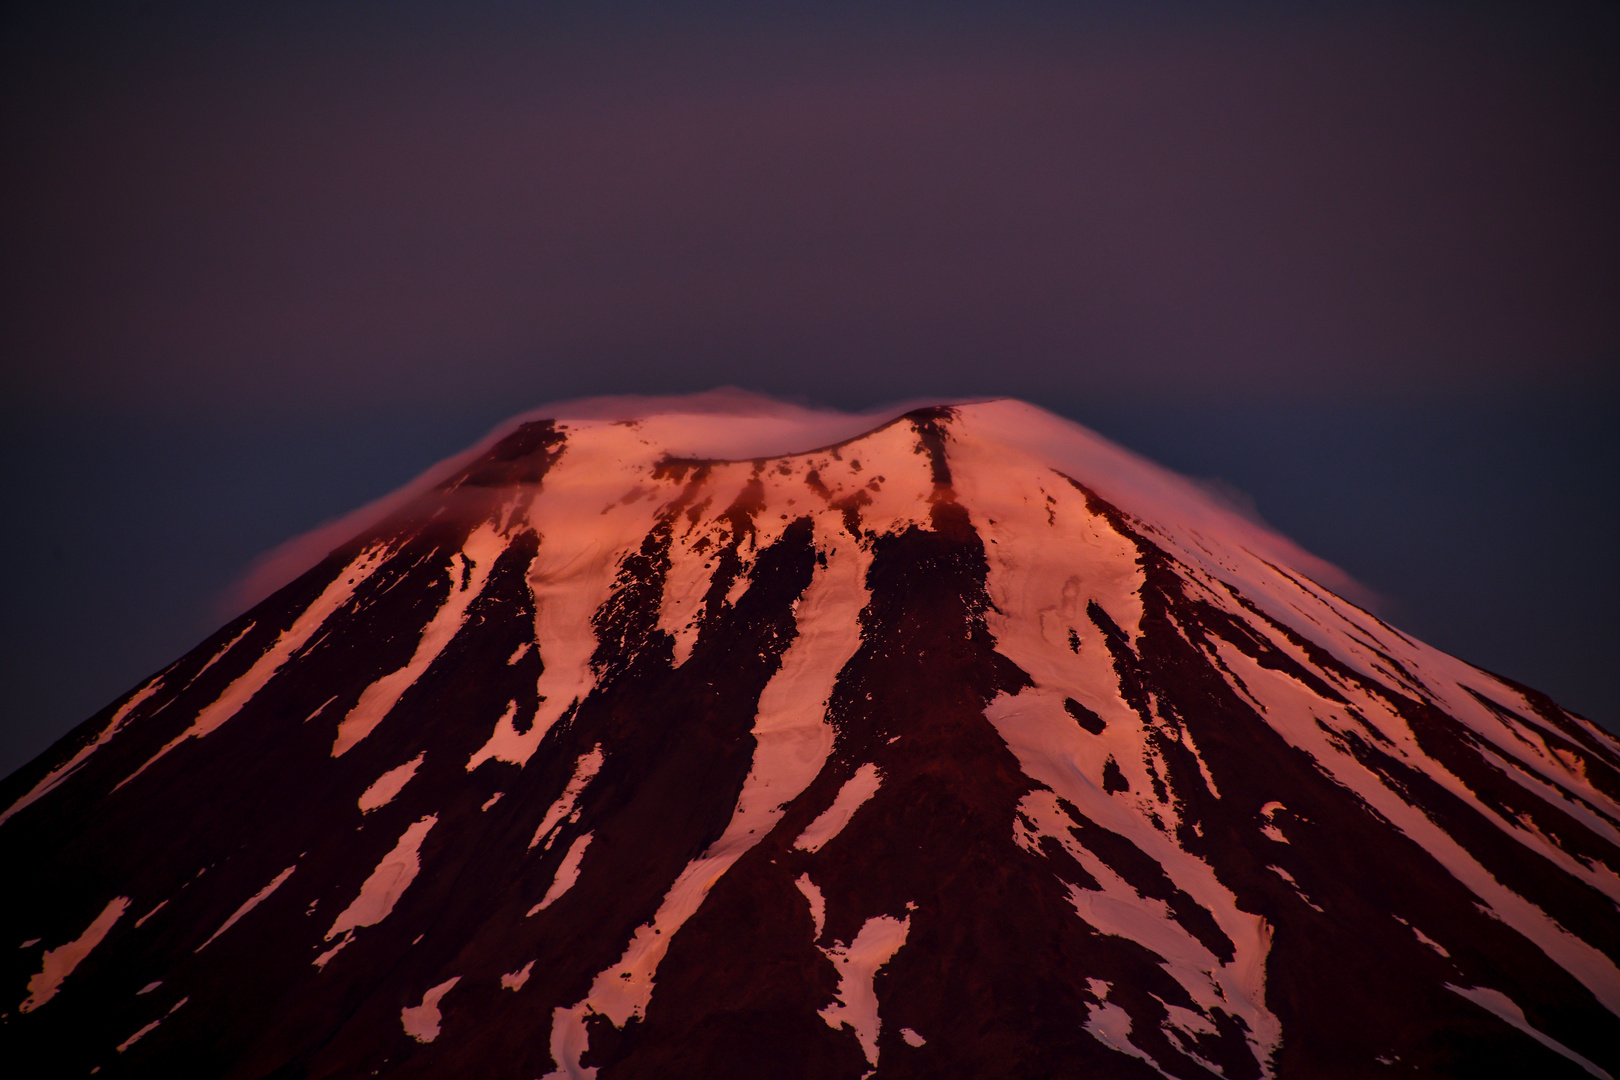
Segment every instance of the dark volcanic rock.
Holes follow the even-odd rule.
[[[1331,570],[1075,427],[1013,402],[913,412],[860,437],[803,454],[730,461],[692,453],[724,418],[663,414],[632,423],[566,419],[525,424],[86,723],[0,787],[6,949],[0,949],[0,1059],[32,1075],[287,1077],[1121,1077],[1604,1076],[1620,1067],[1613,1031],[1620,1006],[1620,745],[1540,695],[1420,645],[1315,582]]]

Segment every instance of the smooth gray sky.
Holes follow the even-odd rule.
[[[381,493],[535,403],[588,394],[676,392],[732,384],[818,404],[859,407],[927,395],[1015,395],[1073,417],[1189,475],[1219,479],[1275,526],[1381,592],[1396,623],[1468,659],[1532,684],[1612,727],[1616,709],[1620,287],[1620,37],[1603,7],[1440,5],[995,5],[907,6],[874,16],[851,6],[384,6],[45,6],[6,14],[0,57],[7,167],[0,213],[0,454],[11,482],[0,552],[15,579],[0,616],[0,771],[9,771],[120,691],[194,644],[219,616],[218,597],[263,550]]]

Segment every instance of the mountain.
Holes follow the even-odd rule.
[[[520,421],[379,509],[310,568],[76,730],[0,787],[0,865],[7,867],[0,1057],[43,1075],[281,1077],[1125,1077],[1608,1076],[1620,1071],[1620,743],[1540,694],[1418,643],[1356,605],[1333,568],[1083,429],[1015,401],[920,408],[885,422],[677,402],[598,407]]]

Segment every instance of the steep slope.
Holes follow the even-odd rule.
[[[1611,1031],[1620,1012],[1620,745],[1543,697],[1415,642],[1316,583],[1330,570],[1069,423],[1006,401],[919,410],[824,449],[741,461],[682,456],[694,430],[727,421],[667,411],[634,420],[567,418],[524,422],[66,738],[0,789],[0,858],[8,869],[0,1054],[60,1075],[782,1077],[1609,1075],[1620,1070]]]

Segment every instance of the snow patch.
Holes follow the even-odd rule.
[[[1270,704],[1266,719],[1289,743],[1311,755],[1327,775],[1356,794],[1372,809],[1433,856],[1451,875],[1483,901],[1483,909],[1532,941],[1552,960],[1588,988],[1604,1007],[1620,1015],[1620,970],[1608,956],[1562,926],[1539,907],[1499,882],[1464,845],[1326,734],[1318,721],[1334,727],[1355,725],[1342,705],[1325,700],[1292,678],[1259,665],[1238,650],[1223,644],[1217,650],[1222,661]],[[1488,816],[1494,816],[1461,781],[1420,751],[1407,725],[1383,699],[1343,687],[1361,717],[1381,726],[1413,762],[1436,780]],[[1586,867],[1522,829],[1503,828],[1503,832],[1600,888],[1605,884]],[[1605,892],[1614,888],[1612,877]]]
[[[490,758],[525,765],[554,725],[589,694],[597,682],[591,659],[598,644],[591,619],[611,593],[622,556],[639,548],[663,508],[663,497],[625,501],[619,497],[646,479],[666,448],[612,423],[588,420],[567,423],[564,449],[524,512],[542,542],[526,573],[535,609],[534,642],[544,668],[537,681],[538,711],[528,731],[519,733],[509,716],[499,721],[487,742],[469,759],[469,771]]]
[[[489,523],[471,533],[461,551],[454,553],[445,571],[449,578],[449,592],[421,633],[417,647],[406,664],[369,685],[354,706],[339,724],[331,753],[334,758],[342,755],[370,734],[395,706],[404,692],[424,674],[464,625],[470,605],[482,592],[493,567],[509,541]]]
[[[440,1034],[441,1016],[439,1004],[443,998],[460,980],[460,975],[449,979],[426,991],[420,1004],[406,1007],[401,1012],[401,1020],[404,1032],[418,1042],[424,1044],[433,1042]]]
[[[806,828],[794,842],[796,848],[811,852],[817,851],[842,832],[859,808],[874,796],[882,782],[878,766],[871,762],[862,765],[840,789],[832,804]]]
[[[699,634],[705,596],[712,581],[715,548],[727,540],[725,529],[712,526],[700,530],[694,529],[671,546],[671,561],[660,602],[657,628],[671,636],[673,648],[673,666],[679,668],[687,661]],[[701,541],[706,541],[701,551],[693,550]]]
[[[1235,897],[1220,884],[1209,865],[1195,858],[1135,814],[1093,787],[1089,792],[1071,779],[1065,799],[1085,798],[1079,805],[1082,813],[1098,812],[1094,820],[1110,830],[1124,835],[1159,863],[1174,884],[1210,912],[1235,947],[1232,962],[1224,963],[1175,919],[1165,902],[1141,895],[1092,852],[1080,844],[1070,831],[1071,820],[1050,789],[1031,791],[1020,804],[1020,820],[1015,821],[1014,840],[1027,850],[1039,856],[1041,837],[1053,837],[1101,885],[1100,891],[1066,886],[1077,916],[1100,932],[1133,940],[1161,958],[1161,966],[1184,988],[1206,1016],[1215,1007],[1242,1018],[1248,1027],[1250,1048],[1264,1069],[1280,1039],[1281,1023],[1265,1006],[1265,965],[1270,946],[1270,928],[1263,918],[1237,909]],[[1005,697],[986,712],[999,715]]]
[[[570,1007],[558,1007],[553,1010],[550,1050],[553,1059],[559,1067],[542,1080],[595,1080],[598,1071],[596,1067],[580,1066],[579,1061],[588,1049],[589,1035],[584,1020],[592,1010],[583,1002]]]
[[[130,898],[120,896],[111,900],[85,931],[76,939],[43,954],[41,970],[28,983],[29,996],[19,1005],[19,1012],[26,1013],[36,1010],[53,998],[63,982],[106,936],[129,907]]]
[[[363,550],[322,592],[253,665],[249,670],[229,685],[215,701],[203,709],[187,729],[168,743],[117,786],[122,788],[186,739],[206,737],[238,713],[306,644],[328,619],[351,600],[357,587],[382,564],[386,550],[378,545]]]
[[[564,820],[573,815],[579,797],[598,773],[604,761],[601,745],[597,744],[577,760],[573,774],[564,791],[549,808],[528,845],[528,850],[533,850],[542,839],[546,839],[544,850],[549,850],[556,838],[552,833]]]
[[[583,857],[593,837],[593,833],[587,832],[578,837],[569,848],[547,892],[540,902],[527,913],[531,916],[547,908],[572,888],[577,881]]]
[[[878,1064],[877,1043],[881,1028],[879,1004],[874,985],[875,974],[902,948],[908,934],[911,917],[909,913],[903,920],[888,916],[877,916],[866,920],[853,941],[846,946],[835,945],[820,950],[833,962],[839,973],[840,980],[836,1003],[819,1010],[819,1014],[834,1031],[846,1026],[854,1032],[870,1067],[876,1068]]]
[[[1449,951],[1405,919],[1395,915],[1395,920],[1410,929],[1419,941],[1444,958],[1450,958]]]
[[[795,609],[797,635],[782,657],[781,665],[761,693],[752,732],[756,742],[753,762],[727,833],[745,828],[758,839],[772,829],[788,804],[799,796],[824,767],[833,746],[834,734],[824,715],[839,674],[860,647],[860,611],[868,600],[864,580],[872,558],[844,532],[835,514],[818,515],[816,539],[827,565],[818,567]]]
[[[520,990],[529,979],[535,962],[531,960],[518,971],[502,975],[500,983],[503,988],[514,991]]]
[[[231,928],[234,924],[251,911],[283,884],[296,871],[296,864],[285,869],[268,884],[242,904],[212,935],[193,951],[198,954],[210,943]]]
[[[1445,988],[1463,997],[1539,1042],[1582,1068],[1590,1074],[1603,1080],[1615,1080],[1609,1072],[1530,1025],[1519,1006],[1504,994],[1492,989],[1481,987],[1465,988],[1446,983]]]
[[[67,761],[54,768],[28,792],[0,814],[0,826],[14,815],[51,791],[77,772],[94,752],[113,738],[136,708],[150,698],[162,684],[162,676],[155,676],[137,691],[124,705],[120,707],[95,739],[77,752]]]
[[[362,885],[359,894],[338,916],[323,938],[327,941],[344,934],[343,942],[317,960],[317,966],[321,966],[350,941],[356,929],[377,924],[387,917],[420,871],[420,847],[427,834],[437,822],[437,815],[428,815],[409,826],[389,853],[384,857]]]
[[[808,902],[814,926],[813,941],[819,941],[825,925],[825,899],[821,891],[806,874],[801,874],[794,882]]]
[[[324,712],[326,708],[336,701],[339,695],[332,695],[305,718],[303,723],[308,723],[313,720]]]
[[[1141,1059],[1161,1074],[1168,1076],[1154,1060],[1131,1042],[1132,1021],[1128,1012],[1120,1006],[1109,1002],[1101,1002],[1089,1007],[1085,1030],[1110,1049]]]
[[[154,1030],[168,1017],[189,1001],[189,996],[179,999],[162,1017],[147,1024],[139,1029],[122,1043],[115,1047],[116,1053],[123,1053],[141,1039]]]
[[[667,892],[651,922],[639,926],[620,960],[598,974],[585,1000],[572,1008],[557,1011],[558,1023],[581,1025],[579,1033],[552,1035],[571,1046],[583,1040],[583,1018],[589,1011],[606,1016],[620,1028],[633,1016],[643,1015],[650,1000],[657,972],[672,939],[728,870],[774,828],[787,807],[823,771],[834,737],[824,711],[839,673],[860,645],[859,614],[867,599],[863,580],[871,558],[843,530],[840,516],[830,512],[816,518],[817,543],[828,559],[815,572],[795,610],[797,635],[782,657],[781,665],[761,694],[753,728],[756,744],[753,762],[725,832],[696,859],[690,861]],[[818,890],[811,902],[819,938],[824,910]],[[559,821],[573,801],[560,800],[546,821]],[[805,877],[799,888],[815,889]],[[544,821],[537,838],[551,827]]]
[[[1262,834],[1275,842],[1284,843],[1290,842],[1280,829],[1275,823],[1275,814],[1284,809],[1283,804],[1274,801],[1264,804],[1259,812],[1263,823],[1261,830]]]
[[[425,750],[411,761],[385,772],[366,789],[356,803],[363,814],[369,813],[391,802],[414,776],[425,757]]]
[[[1414,934],[1420,941],[1441,956],[1445,958],[1449,958],[1449,952],[1435,940],[1429,937],[1416,927],[1411,927]]]

